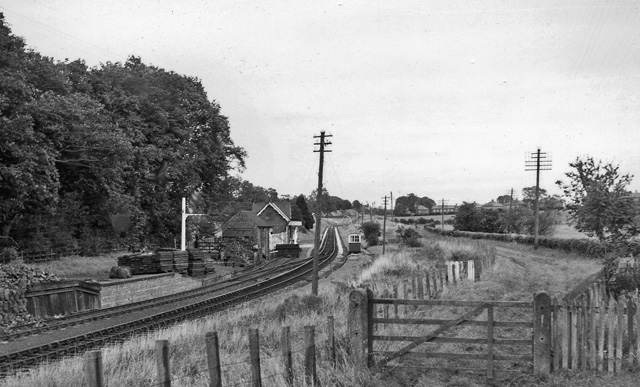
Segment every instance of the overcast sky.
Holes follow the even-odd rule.
[[[325,166],[325,185],[331,194],[350,200],[380,204],[392,190],[394,197],[413,193],[452,204],[467,201],[485,202],[535,184],[535,172],[525,172],[525,155],[539,148],[550,153],[554,169],[542,172],[541,187],[560,194],[554,183],[569,171],[569,162],[586,155],[621,165],[621,171],[636,175],[631,190],[640,190],[640,4],[637,0],[463,1],[350,1],[128,0],[0,0],[0,10],[16,35],[24,37],[29,47],[58,60],[83,58],[91,67],[107,62],[124,62],[129,55],[140,56],[145,63],[201,79],[210,99],[218,102],[230,120],[232,140],[248,152],[247,168],[241,176],[257,185],[274,188],[281,194],[309,194],[317,185],[318,153],[314,153],[314,137],[323,130],[332,135]]]

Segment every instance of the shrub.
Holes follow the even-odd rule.
[[[381,228],[379,223],[370,221],[371,222],[366,222],[361,225],[360,228],[364,235],[365,240],[369,246],[374,246],[379,244],[379,238],[381,235]]]
[[[636,266],[633,266],[623,263],[620,258],[614,257],[605,258],[605,278],[607,290],[616,297],[624,293],[631,293],[640,288],[640,267]]]
[[[396,233],[400,239],[402,244],[409,247],[419,247],[423,245],[420,240],[421,238],[420,234],[413,228],[409,228],[399,227],[396,231]]]

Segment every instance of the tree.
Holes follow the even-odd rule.
[[[309,209],[306,201],[304,195],[300,194],[300,195],[296,197],[295,202],[296,207],[300,209],[302,221],[303,221],[303,226],[308,230],[312,229],[314,225],[315,220],[312,214]]]
[[[481,230],[481,220],[480,215],[475,203],[462,202],[464,203],[458,207],[458,211],[454,219],[454,230],[465,231],[477,232]]]
[[[530,186],[532,187],[527,187],[523,188],[522,193],[523,197],[522,201],[525,203],[532,205],[535,201],[536,193],[536,187],[534,186]],[[543,188],[539,188],[538,193],[539,191],[539,198],[542,199],[546,196],[547,191]]]
[[[354,200],[352,203],[352,208],[356,210],[357,211],[361,211],[363,207],[363,206],[358,200]]]
[[[379,223],[370,221],[371,222],[365,222],[359,227],[362,232],[365,240],[369,246],[374,246],[379,244],[379,238],[381,235],[381,227]]]
[[[495,200],[499,203],[504,205],[508,205],[511,201],[511,196],[509,195],[501,195]]]
[[[556,183],[563,191],[569,202],[566,206],[569,212],[569,220],[576,229],[589,235],[597,237],[600,241],[617,243],[627,241],[640,233],[639,229],[634,225],[634,219],[639,213],[637,204],[628,197],[629,193],[626,188],[631,182],[633,176],[629,174],[621,175],[619,171],[619,165],[605,164],[588,156],[583,159],[579,157],[569,166],[575,170],[565,174],[570,179],[568,184],[560,180]]]

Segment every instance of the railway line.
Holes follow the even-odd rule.
[[[51,321],[44,327],[23,330],[12,335],[2,338],[4,343],[0,345],[0,375],[10,374],[38,364],[43,361],[49,361],[81,352],[110,343],[121,341],[133,335],[172,325],[181,321],[206,315],[282,289],[293,284],[311,278],[313,263],[311,259],[285,261],[278,266],[269,263],[245,272],[240,276],[195,289],[159,298],[111,308],[86,312]],[[326,267],[337,255],[339,250],[335,227],[330,227],[325,234],[320,249],[320,268]]]

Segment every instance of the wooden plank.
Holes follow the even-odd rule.
[[[249,332],[249,344],[250,358],[251,380],[251,387],[262,387],[261,370],[260,358],[259,339],[259,334],[258,329],[251,329]]]
[[[605,335],[606,321],[607,321],[605,317],[606,313],[606,303],[604,299],[598,297],[599,301],[598,325],[597,336],[597,340],[596,369],[598,371],[602,371],[604,367],[604,355]],[[598,292],[600,297],[603,293]]]
[[[290,327],[287,326],[282,328],[281,341],[284,371],[284,376],[285,384],[290,387],[293,386],[293,374],[292,355],[290,335]]]
[[[588,355],[587,336],[588,328],[586,310],[586,298],[584,294],[579,298],[579,324],[580,328],[579,330],[580,334],[579,341],[580,339],[579,352],[579,362],[581,370],[586,370],[587,364],[587,353]]]
[[[429,341],[433,343],[445,343],[468,344],[487,344],[488,340],[485,338],[465,338],[443,337],[438,337]],[[532,346],[532,339],[494,339],[494,345],[496,346],[500,345],[519,346]],[[420,336],[401,336],[379,335],[373,335],[374,340],[397,342],[410,342],[420,338]]]
[[[480,314],[486,308],[488,304],[482,304],[459,317],[444,324],[430,334],[423,337],[400,349],[388,358],[381,361],[379,366],[383,366],[390,361],[404,355],[413,349],[426,342],[436,337],[443,332],[459,324],[464,321],[472,318]]]
[[[468,271],[467,276],[468,274],[468,280],[475,282],[475,261],[471,260],[469,261],[468,262]]]
[[[560,307],[558,301],[556,297],[554,297],[552,303],[553,312],[552,316],[553,322],[553,346],[554,350],[553,363],[553,372],[560,369],[561,353],[562,353],[560,325]]]
[[[334,368],[336,365],[336,346],[334,330],[334,318],[332,314],[327,317],[327,325],[328,347],[328,354],[329,360]]]
[[[410,305],[437,306],[476,306],[489,303],[493,305],[494,309],[506,307],[531,308],[533,307],[533,302],[521,301],[469,301],[447,300],[399,300],[387,298],[373,298],[370,302],[377,304],[387,304]]]
[[[431,352],[412,351],[402,356],[405,358],[418,359],[440,359],[463,360],[487,360],[487,353],[453,353]],[[494,361],[533,361],[533,355],[502,355],[494,354]],[[390,356],[395,353],[391,351],[382,351],[374,353],[377,355],[386,356]],[[485,367],[485,373],[486,371],[486,365]],[[493,372],[496,372],[495,368]]]
[[[399,299],[398,298],[398,288],[397,284],[394,284],[393,287],[393,300]],[[397,319],[398,315],[398,304],[394,304],[394,315]]]
[[[427,299],[430,299],[431,297],[430,275],[430,270],[425,273],[425,294]]]
[[[494,312],[493,308],[490,303],[487,308],[487,365],[486,363],[487,371],[487,378],[490,380],[494,379],[494,316]]]
[[[578,310],[576,305],[575,300],[571,302],[571,321],[570,330],[571,328],[570,336],[571,342],[570,349],[570,353],[571,369],[575,371],[578,366],[578,334],[577,330],[578,326]]]
[[[446,261],[446,281],[449,286],[453,281],[453,262],[451,261]]]
[[[208,332],[205,336],[207,359],[207,363],[209,371],[209,379],[210,377],[209,386],[212,387],[222,387],[222,379],[220,359],[219,352],[219,348],[218,337],[217,332]]]
[[[590,294],[588,312],[590,335],[589,333],[590,338],[589,345],[590,343],[589,352],[589,368],[592,370],[596,370],[597,366],[597,356],[596,352],[597,346],[597,313],[596,302],[597,294],[596,290],[595,285],[592,285],[589,290]]]
[[[561,325],[562,333],[562,369],[569,369],[570,340],[570,304],[563,304],[563,313]]]
[[[627,332],[629,345],[628,348],[628,352],[625,357],[628,359],[628,365],[633,367],[635,356],[634,350],[636,347],[635,342],[637,339],[636,333],[634,327],[634,317],[636,313],[636,307],[633,300],[630,296],[627,300]]]
[[[416,277],[417,285],[417,298],[420,300],[424,300],[424,289],[422,277],[420,275]]]
[[[103,370],[102,355],[101,351],[89,351],[85,353],[84,360],[84,367],[85,381],[88,387],[104,387]]]
[[[157,381],[156,385],[163,387],[171,387],[171,377],[169,365],[169,340],[156,340],[156,354],[157,376]]]
[[[420,319],[398,318],[391,318],[387,319],[381,318],[374,318],[373,322],[377,324],[384,323],[388,324],[405,325],[440,325],[451,320],[447,319]],[[494,321],[494,327],[518,327],[533,328],[533,322],[521,321]],[[475,326],[486,326],[487,322],[483,320],[469,320],[461,323],[461,324]]]
[[[533,335],[534,373],[540,375],[546,375],[550,374],[551,368],[551,314],[552,310],[550,296],[545,292],[537,292],[534,297],[534,328]]]
[[[439,367],[419,366],[393,365],[394,370],[410,370],[433,371],[447,371],[452,372],[456,374],[469,373],[476,373],[480,375],[484,375],[487,371],[483,368],[467,368],[455,367],[437,366]],[[521,374],[523,370],[517,369],[497,369],[493,372],[504,374]]]
[[[304,365],[304,370],[305,380],[307,384],[314,386],[318,385],[318,381],[316,369],[315,328],[315,326],[304,326],[304,344],[305,348]]]
[[[617,302],[617,313],[616,336],[616,367],[615,367],[618,372],[622,370],[623,346],[623,340],[625,324],[624,320],[625,304],[625,298],[621,296]]]
[[[607,317],[608,323],[607,352],[606,350],[607,366],[607,370],[609,373],[613,373],[615,369],[614,356],[615,338],[615,326],[616,304],[611,296],[608,301],[608,313]]]

